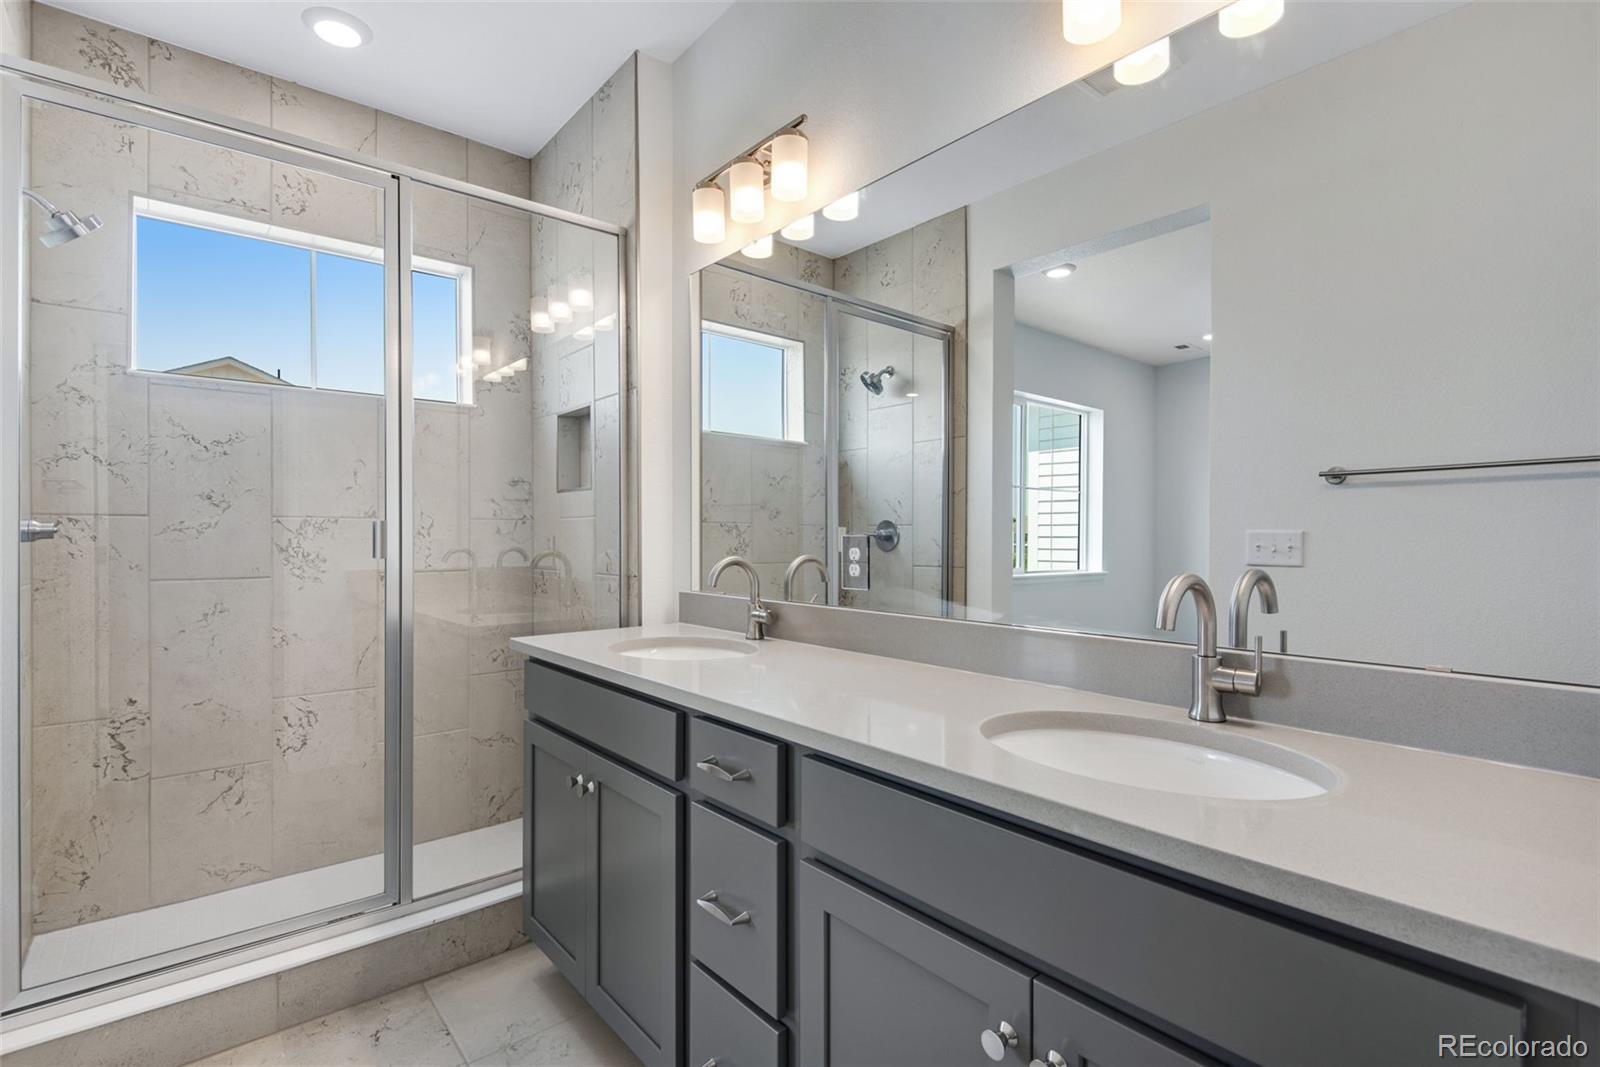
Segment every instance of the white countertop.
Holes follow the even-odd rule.
[[[1184,709],[788,641],[766,639],[752,656],[706,661],[650,661],[618,655],[610,647],[623,640],[690,636],[740,639],[738,634],[683,623],[513,639],[512,650],[779,737],[1062,832],[1077,838],[1590,1003],[1600,1003],[1600,780],[1244,720],[1196,729],[1235,731],[1294,750],[1334,767],[1342,781],[1324,796],[1280,802],[1209,799],[1109,783],[1041,766],[1004,751],[979,732],[983,720],[1006,712],[1052,710],[1109,713],[1187,723]]]

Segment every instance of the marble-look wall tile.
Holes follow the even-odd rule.
[[[592,127],[592,158],[593,188],[590,212],[592,216],[617,225],[632,226],[636,193],[635,64],[631,56],[598,91],[593,98]]]
[[[372,688],[281,699],[274,703],[274,757],[272,764],[272,874],[278,876],[381,853],[384,846],[384,723],[380,690]]]
[[[150,855],[152,904],[170,903],[260,881],[272,876],[272,765],[262,762],[152,779],[150,783],[151,838]]]
[[[914,447],[913,502],[912,514],[917,536],[911,545],[915,566],[938,568],[943,564],[943,515],[945,468],[945,451],[941,440],[917,442]]]
[[[885,519],[904,525],[913,522],[912,499],[913,448],[911,407],[903,404],[871,410],[868,416],[868,464],[867,519],[871,526]]]
[[[507,194],[530,199],[531,168],[529,159],[494,147],[469,140],[467,144],[467,181]]]
[[[150,588],[152,757],[153,774],[163,776],[250,763],[265,763],[271,756],[271,644],[272,584],[269,580],[157,581]]]
[[[797,279],[803,282],[827,288],[834,288],[834,261],[818,254],[802,249],[797,249]]]
[[[416,183],[413,187],[412,235],[415,255],[458,263],[466,263],[468,248],[467,217],[470,198],[460,193]]]
[[[952,307],[964,306],[966,297],[966,208],[959,209],[920,224],[911,231],[911,279],[910,306],[904,309],[934,319]]]
[[[97,214],[104,224],[93,240],[75,241],[29,256],[29,296],[35,302],[122,312],[129,310],[131,266],[132,193],[143,193],[147,188],[149,131],[141,127],[39,101],[28,105],[31,129],[29,186],[43,196],[82,215]],[[48,224],[44,212],[31,210],[27,214],[33,237],[41,235]]]
[[[592,413],[593,468],[596,574],[612,576],[620,575],[622,567],[620,532],[620,509],[622,469],[622,442],[618,394],[613,394],[595,401]]]
[[[154,95],[181,106],[217,113],[264,126],[272,122],[272,79],[266,75],[152,38],[149,42],[149,91]]]
[[[469,599],[469,571],[461,570],[416,573],[414,580],[414,625],[413,698],[414,731],[418,735],[465,728],[468,693],[470,604]]]
[[[469,776],[473,786],[472,817],[474,827],[483,827],[520,817],[522,775],[521,728],[523,717],[523,676],[520,669],[496,674],[478,675],[472,679],[469,709]]]
[[[471,742],[465,725],[466,707],[464,698],[461,706],[462,728],[449,731],[419,735],[414,738],[414,783],[413,834],[418,844],[472,829],[473,782],[469,757]]]
[[[516,375],[493,384],[481,383],[475,397],[476,405],[469,417],[467,430],[470,452],[470,516],[522,520],[532,515],[533,445],[530,388],[525,375]]]
[[[152,198],[199,208],[237,218],[264,221],[270,217],[272,202],[272,165],[265,157],[152,130],[149,136],[149,186]]]
[[[379,110],[375,117],[375,155],[382,160],[401,164],[458,180],[467,179],[467,140],[460,136]]]
[[[149,616],[148,521],[141,516],[62,516],[58,536],[33,550],[30,630],[33,641],[27,663],[31,672],[31,721],[35,725],[149,715]]]
[[[272,629],[273,696],[287,696],[365,688],[378,684],[383,664],[382,593],[378,562],[371,553],[371,520],[356,519],[279,517],[272,522],[274,564]]]
[[[148,505],[148,388],[145,379],[127,373],[127,319],[123,315],[34,303],[29,306],[29,353],[31,506],[36,512],[80,514],[144,514]]]
[[[839,491],[840,523],[853,531],[863,531],[875,525],[877,520],[867,521],[871,513],[868,500],[869,482],[868,462],[869,454],[866,447],[856,449],[842,450],[839,454]]]
[[[371,154],[375,149],[377,118],[375,109],[290,82],[273,78],[271,124],[278,131],[310,139],[342,150]]]
[[[414,483],[413,504],[416,535],[414,549],[415,567],[420,571],[466,566],[463,550],[467,549],[470,480],[467,423],[478,417],[477,410],[423,401],[414,406]]]
[[[785,443],[755,443],[750,446],[752,507],[751,530],[751,558],[753,562],[786,564],[797,555],[800,518],[800,447]]]
[[[749,523],[753,504],[751,442],[747,438],[715,433],[701,433],[701,513],[703,521]]]
[[[151,484],[150,493],[152,578],[213,578],[265,576],[271,574],[271,399],[266,392],[159,383],[150,386]]]
[[[32,735],[31,848],[32,870],[32,930],[38,933],[138,910],[150,904],[149,843],[150,726],[148,712],[142,707],[130,707],[102,720],[36,728]]]
[[[945,346],[939,339],[913,334],[913,363],[911,377],[918,395],[913,399],[914,419],[913,433],[916,442],[942,441],[946,435],[945,400]]]
[[[952,438],[950,449],[950,558],[953,566],[964,568],[966,557],[967,442],[964,437]]]
[[[43,3],[36,3],[32,6],[32,57],[34,61],[131,89],[149,90],[149,47],[147,38]]]
[[[892,376],[886,375],[881,379],[882,393],[866,392],[866,402],[868,409],[907,404],[911,402],[909,393],[918,391],[921,383],[916,380],[914,361],[914,340],[918,335],[898,327],[869,321],[866,325],[867,337],[866,369],[877,371],[892,367],[896,370]]]
[[[383,215],[384,196],[379,188],[311,169],[272,163],[271,220],[274,224],[303,233],[346,240],[365,245],[382,245],[384,232]]]
[[[536,200],[564,210],[584,215],[592,215],[593,193],[593,124],[594,102],[592,98],[583,104],[545,147],[532,158],[532,180]]]
[[[714,521],[701,523],[702,568],[699,580],[707,583],[707,574],[711,566],[725,556],[736,555],[748,558],[752,552],[751,528],[749,523],[719,522]],[[739,579],[732,574],[724,578],[731,588],[739,587]]]
[[[272,514],[282,516],[354,517],[377,518],[382,503],[384,427],[382,398],[347,394],[274,390],[272,394]]]

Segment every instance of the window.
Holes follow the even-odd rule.
[[[702,431],[798,442],[804,441],[804,346],[799,342],[737,327],[707,322],[702,327],[701,400]]]
[[[135,197],[134,367],[140,370],[286,386],[381,395],[384,391],[385,339],[384,271],[382,249]],[[470,400],[470,267],[420,258],[413,260],[413,390],[415,398],[468,404]]]
[[[1013,402],[1013,572],[1020,575],[1098,572],[1098,463],[1094,443],[1099,439],[1102,414],[1093,409],[1018,393]]]

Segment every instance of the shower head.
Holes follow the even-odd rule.
[[[891,364],[877,371],[865,371],[861,373],[860,379],[864,387],[874,395],[882,395],[884,390],[883,379],[894,376],[895,370]]]
[[[49,201],[33,191],[25,189],[21,192],[48,214],[48,227],[40,237],[40,241],[44,246],[53,248],[93,232],[103,226],[101,221],[95,213],[80,217],[71,211],[57,208]]]

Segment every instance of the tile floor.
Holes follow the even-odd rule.
[[[191,1067],[463,1067],[638,1067],[638,1061],[570,986],[536,946],[525,945],[495,957],[259,1039],[199,1061]]]

